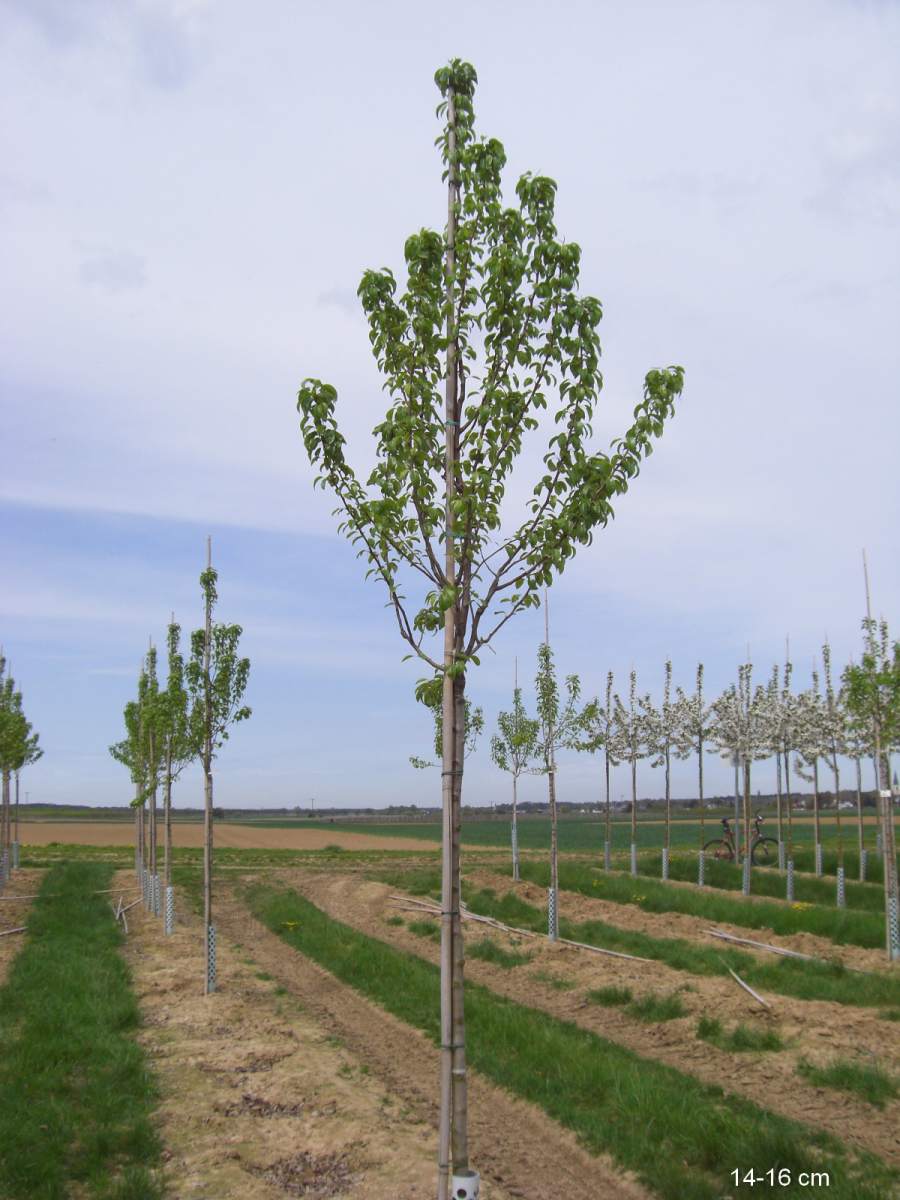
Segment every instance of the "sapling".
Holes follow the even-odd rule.
[[[551,941],[556,941],[559,933],[558,845],[558,818],[556,784],[556,758],[558,749],[575,747],[583,730],[583,715],[579,707],[580,681],[577,675],[568,675],[565,680],[565,698],[561,700],[549,637],[548,601],[545,595],[545,640],[538,649],[538,669],[535,682],[536,706],[539,728],[536,750],[547,776],[551,830],[550,859],[550,887],[548,897],[548,934]]]
[[[184,661],[179,649],[180,627],[172,615],[167,631],[167,661],[168,669],[166,687],[159,697],[160,706],[159,731],[163,748],[164,820],[164,880],[166,896],[166,932],[171,933],[174,914],[171,871],[172,865],[172,788],[185,767],[199,755],[201,748],[202,726],[199,709],[192,717],[184,676]]]
[[[900,960],[900,923],[896,850],[888,756],[890,749],[900,743],[900,641],[891,642],[887,623],[868,616],[863,622],[864,648],[861,664],[846,667],[843,675],[848,707],[856,719],[869,722],[878,772],[876,792],[883,858],[887,953],[890,961]]]
[[[853,710],[849,702],[849,687],[847,682],[843,682],[837,699],[844,712],[847,753],[853,760],[855,769],[857,830],[857,841],[859,860],[859,882],[865,882],[867,873],[867,849],[865,845],[865,831],[863,809],[862,782],[862,758],[871,758],[873,754],[872,729],[870,721]],[[877,794],[878,780],[876,773],[875,784]],[[850,668],[854,665],[851,659]]]
[[[821,696],[819,674],[814,661],[812,671],[812,686],[797,697],[795,740],[795,766],[800,777],[813,784],[815,874],[820,877],[823,873],[823,849],[821,839],[821,803],[819,783],[819,759],[828,755],[825,707]]]
[[[537,754],[540,722],[528,717],[522,699],[522,692],[517,683],[517,663],[514,678],[513,705],[511,711],[499,711],[497,718],[498,733],[491,738],[491,757],[496,767],[512,776],[511,842],[513,877],[514,881],[519,881],[520,870],[517,822],[517,787],[519,778],[524,774],[533,772],[532,763]]]
[[[207,540],[207,568],[201,573],[200,582],[204,597],[205,619],[204,628],[193,632],[191,638],[191,657],[185,667],[185,681],[191,705],[191,725],[197,734],[204,777],[204,923],[206,956],[205,991],[208,995],[216,988],[215,932],[212,917],[213,790],[212,764],[217,752],[228,739],[231,726],[251,717],[251,709],[242,703],[249,676],[250,663],[248,658],[238,658],[237,649],[242,630],[238,624],[228,625],[213,621],[212,615],[218,596],[216,587],[218,576],[211,563],[211,539]]]
[[[475,137],[473,99],[477,76],[471,65],[456,59],[436,73],[444,125],[439,142],[447,188],[447,224],[443,234],[425,228],[408,239],[404,248],[408,282],[400,296],[391,270],[366,271],[358,292],[368,319],[371,343],[391,398],[386,417],[376,428],[375,469],[363,483],[349,466],[334,412],[338,392],[318,379],[305,379],[297,397],[305,448],[320,473],[316,482],[336,493],[342,528],[386,588],[402,637],[433,676],[419,686],[440,693],[443,711],[442,782],[443,823],[439,1144],[438,1197],[447,1200],[452,1176],[469,1188],[463,958],[459,887],[459,842],[466,670],[515,613],[540,604],[540,594],[598,527],[605,526],[674,408],[684,378],[680,367],[650,372],[632,426],[607,454],[590,449],[591,421],[601,386],[597,329],[602,313],[597,299],[577,295],[581,252],[576,244],[559,240],[554,222],[556,184],[543,176],[522,175],[516,187],[517,206],[504,206],[500,183],[506,154],[498,140]],[[527,433],[539,430],[539,414],[549,407],[554,417],[543,468],[521,523],[509,530],[500,516],[507,485]],[[418,611],[408,606],[406,592],[413,581],[424,583]]]
[[[135,795],[131,803],[135,813],[135,869],[144,890],[144,898],[146,902],[145,874],[147,865],[145,852],[144,813],[149,781],[146,735],[146,714],[143,703],[145,694],[145,660],[142,659],[139,674],[137,698],[126,702],[123,714],[126,733],[125,738],[109,747],[109,751],[113,758],[127,767],[135,789]]]
[[[650,703],[649,695],[645,694],[639,702],[637,694],[636,671],[632,668],[629,678],[629,698],[627,708],[617,692],[614,696],[614,722],[617,744],[620,748],[621,760],[629,763],[631,770],[632,797],[631,816],[630,870],[632,876],[637,876],[637,762],[649,754],[647,724],[642,708],[645,712]]]
[[[605,703],[602,707],[596,697],[586,705],[583,714],[584,737],[577,743],[577,748],[593,753],[602,748],[604,755],[605,792],[604,838],[604,866],[606,870],[611,870],[612,846],[611,817],[611,768],[620,764],[622,752],[616,732],[613,696],[614,680],[613,671],[607,673]]]
[[[669,880],[669,860],[671,849],[671,758],[674,746],[678,744],[681,713],[677,704],[672,699],[672,663],[668,659],[665,664],[663,695],[660,707],[656,708],[648,698],[642,702],[644,713],[648,753],[653,767],[663,766],[665,777],[665,823],[662,859],[662,879]]]
[[[827,641],[822,647],[823,669],[825,687],[823,719],[823,741],[826,748],[826,759],[834,777],[835,812],[837,849],[836,900],[838,907],[845,907],[845,876],[840,799],[840,778],[839,757],[847,754],[849,749],[845,714],[833,685],[831,666],[831,650]]]
[[[43,750],[39,744],[39,735],[34,731],[31,724],[20,711],[14,727],[12,760],[15,780],[15,812],[12,848],[13,854],[12,863],[14,867],[18,867],[19,859],[19,806],[20,776],[22,769],[38,761],[43,755]]]
[[[704,779],[704,751],[712,733],[712,706],[705,703],[703,690],[704,666],[700,663],[697,670],[695,690],[688,696],[680,687],[676,688],[676,702],[678,713],[676,724],[676,740],[674,750],[677,757],[683,759],[692,754],[697,754],[699,807],[700,821],[698,857],[698,886],[705,886],[705,862],[703,850],[706,841]]]

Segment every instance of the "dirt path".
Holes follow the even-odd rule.
[[[621,928],[638,931],[657,937],[678,937],[698,941],[707,947],[717,945],[716,940],[703,932],[707,928],[716,928],[740,937],[761,941],[817,957],[841,961],[846,965],[865,970],[880,971],[885,969],[885,951],[845,945],[837,945],[829,939],[805,932],[784,936],[775,934],[770,930],[753,928],[675,912],[657,913],[647,912],[638,906],[585,896],[577,892],[563,890],[560,894],[560,914],[579,922],[594,919],[602,919]],[[546,905],[546,889],[529,882],[513,883],[510,877],[485,869],[466,869],[465,879],[476,888],[491,887],[501,894],[514,889],[516,895],[533,904]],[[773,955],[747,947],[738,947],[765,960],[771,960]]]
[[[18,900],[17,896],[28,897],[39,891],[45,873],[45,869],[29,869],[23,868],[12,872],[8,886],[0,897],[0,931],[25,926],[32,902],[30,898]],[[24,944],[26,936],[23,932],[0,938],[0,986],[5,980],[13,960]]]
[[[814,1087],[795,1074],[796,1063],[803,1055],[818,1065],[838,1056],[872,1061],[897,1060],[900,1043],[896,1027],[867,1011],[824,1002],[798,1001],[771,995],[775,1015],[767,1014],[729,979],[688,975],[656,962],[643,963],[603,957],[534,938],[514,939],[487,929],[483,931],[504,947],[534,954],[532,964],[509,970],[469,957],[466,964],[467,976],[505,996],[581,1026],[711,1084],[718,1084],[784,1116],[830,1131],[844,1141],[875,1153],[891,1163],[900,1162],[900,1102],[890,1102],[882,1112],[846,1093]],[[279,878],[300,890],[332,916],[382,940],[387,940],[437,963],[438,945],[403,928],[386,925],[387,917],[397,912],[387,898],[398,889],[356,877],[333,877],[297,869],[281,872]],[[724,1052],[695,1037],[698,1016],[718,1017],[727,1026],[737,1022],[777,1028],[786,1042],[786,1050],[761,1055]],[[636,996],[677,991],[690,1015],[658,1024],[645,1024],[627,1016],[621,1008],[605,1008],[585,1000],[588,990],[611,985],[630,988]],[[466,927],[470,942],[483,935],[474,924]],[[571,985],[560,991],[546,977]]]
[[[247,950],[238,950],[227,937],[233,922],[220,929],[217,962],[220,991],[204,997],[200,920],[180,918],[174,936],[165,939],[160,922],[138,906],[129,913],[130,933],[124,949],[145,1021],[140,1035],[162,1095],[156,1118],[165,1148],[167,1182],[172,1200],[282,1200],[287,1195],[308,1197],[351,1197],[355,1200],[433,1200],[434,1142],[431,1128],[408,1108],[403,1098],[368,1073],[367,1065],[263,971],[254,938],[239,930]],[[496,1186],[484,1191],[489,1200],[512,1200],[511,1194]],[[132,873],[122,870],[115,879],[123,889],[134,883]]]
[[[251,947],[256,960],[295,996],[317,1022],[343,1040],[349,1051],[367,1066],[381,1085],[400,1098],[410,1113],[427,1123],[429,1148],[433,1155],[437,1117],[438,1056],[433,1045],[422,1035],[348,987],[312,961],[295,952],[248,913],[234,896],[219,905],[219,924],[229,937]],[[498,1197],[544,1200],[554,1195],[571,1200],[648,1200],[648,1193],[637,1181],[617,1169],[608,1158],[591,1156],[578,1145],[575,1137],[533,1106],[516,1099],[473,1072],[470,1077],[469,1133],[472,1159],[483,1176],[482,1196],[493,1200]],[[431,1196],[434,1167],[429,1165],[422,1195]]]

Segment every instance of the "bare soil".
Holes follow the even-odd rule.
[[[156,1118],[164,1144],[169,1194],[179,1200],[280,1200],[285,1196],[354,1198],[360,1200],[432,1200],[435,1144],[431,1127],[368,1070],[365,1063],[324,1025],[265,974],[252,931],[243,939],[246,950],[235,947],[222,924],[217,947],[218,991],[205,997],[201,922],[191,915],[179,915],[174,935],[166,939],[161,922],[137,906],[128,914],[130,931],[124,949],[144,1019],[140,1036],[162,1095]],[[489,1184],[484,1194],[492,1200],[511,1200],[511,1194]],[[123,891],[133,885],[133,874],[120,870],[115,880]]]
[[[639,931],[652,936],[697,940],[709,948],[718,942],[703,931],[713,928],[744,938],[767,943],[820,958],[843,962],[847,966],[869,971],[882,971],[886,965],[884,951],[844,945],[838,946],[829,939],[805,932],[788,935],[777,935],[765,928],[751,928],[675,912],[657,913],[648,912],[633,904],[622,904],[565,890],[560,897],[560,913],[578,922],[594,919],[601,919],[624,929]],[[500,893],[515,889],[516,895],[533,904],[546,904],[546,890],[535,884],[524,881],[514,884],[510,877],[484,869],[466,870],[466,879],[474,888],[491,887]],[[744,946],[739,949],[765,960],[773,957],[768,952]],[[720,940],[719,946],[727,944]]]
[[[217,922],[229,938],[251,947],[255,960],[297,999],[309,1016],[343,1042],[347,1054],[370,1071],[371,1078],[404,1106],[405,1119],[424,1122],[429,1153],[435,1153],[437,1118],[438,1053],[430,1040],[348,987],[313,962],[293,950],[252,917],[233,893],[219,899]],[[554,1123],[540,1109],[514,1098],[473,1071],[470,1076],[469,1136],[472,1160],[483,1176],[482,1196],[538,1200],[564,1196],[568,1200],[647,1200],[649,1194],[634,1178],[616,1168],[607,1156],[592,1156],[579,1146],[573,1134]],[[435,1170],[430,1161],[420,1178],[421,1195],[431,1197]]]
[[[45,873],[44,869],[27,869],[23,868],[12,872],[8,886],[0,897],[0,932],[20,927],[26,924],[32,901],[30,897],[39,890]],[[0,937],[0,986],[4,982],[13,960],[24,944],[26,933],[15,933],[5,937]],[[19,896],[27,898],[19,900]]]
[[[900,1163],[900,1102],[893,1101],[880,1111],[850,1094],[812,1086],[794,1072],[801,1056],[819,1065],[841,1056],[870,1063],[900,1060],[900,1035],[892,1023],[879,1020],[873,1012],[830,1003],[767,995],[773,1012],[764,1010],[729,978],[686,975],[657,962],[644,963],[606,957],[532,937],[513,937],[472,923],[466,925],[468,942],[486,935],[503,947],[534,955],[530,964],[508,970],[469,956],[466,964],[467,976],[514,1000],[565,1019],[709,1083],[720,1085],[782,1115],[829,1131],[850,1144],[870,1150],[889,1162]],[[333,917],[436,963],[440,953],[436,944],[386,920],[398,912],[388,897],[398,889],[358,877],[327,875],[294,868],[278,874],[280,879],[301,891]],[[644,1024],[618,1008],[607,1008],[586,1000],[588,991],[606,986],[629,987],[636,997],[677,992],[689,1015],[658,1024]],[[785,1042],[785,1050],[763,1054],[723,1052],[696,1037],[699,1016],[717,1017],[727,1029],[737,1023],[777,1029]],[[562,981],[562,988],[555,987],[546,977]],[[403,912],[405,920],[417,919],[413,913]]]
[[[215,845],[223,848],[250,849],[318,850],[335,845],[347,850],[437,850],[440,843],[405,837],[389,838],[368,834],[316,828],[265,828],[225,822],[215,823],[214,830]],[[134,846],[134,826],[128,821],[67,821],[63,822],[22,822],[20,839],[24,845],[43,846],[58,843],[92,846]],[[173,844],[179,848],[200,848],[203,844],[203,824],[174,822],[173,827]]]

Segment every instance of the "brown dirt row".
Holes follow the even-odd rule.
[[[287,1195],[317,1198],[338,1196],[363,1200],[432,1200],[435,1143],[430,1126],[401,1097],[368,1072],[368,1066],[311,1013],[264,972],[254,932],[241,928],[242,950],[227,935],[232,925],[220,925],[217,959],[219,991],[203,996],[202,928],[198,917],[180,915],[173,937],[165,938],[160,921],[136,906],[129,914],[129,934],[124,949],[144,1019],[140,1037],[162,1095],[156,1118],[165,1149],[168,1194],[179,1200],[282,1200]],[[489,1184],[484,1191],[489,1200],[512,1200],[512,1194]],[[115,878],[123,890],[134,882],[130,872],[120,871]]]
[[[727,944],[703,933],[705,929],[714,928],[741,937],[774,945],[818,957],[841,961],[846,965],[869,971],[881,971],[885,969],[884,951],[836,944],[829,939],[804,932],[788,935],[776,935],[771,930],[748,927],[675,912],[657,913],[648,912],[633,904],[623,904],[568,891],[560,891],[560,914],[579,922],[594,919],[601,919],[622,928],[638,931],[654,936],[696,940],[707,947]],[[546,889],[529,882],[512,883],[511,878],[485,869],[467,869],[464,879],[476,888],[491,887],[501,893],[514,890],[516,895],[533,904],[546,904]],[[773,955],[743,945],[739,948],[764,960],[771,960]]]
[[[30,896],[39,890],[45,873],[43,869],[22,869],[12,872],[7,889],[0,896],[0,932],[25,925],[32,903],[30,899],[16,900],[17,896]],[[4,983],[14,958],[24,945],[26,934],[19,933],[0,938],[0,985]]]
[[[897,1059],[900,1041],[894,1027],[868,1011],[829,1003],[768,996],[774,1011],[768,1014],[728,978],[689,976],[661,964],[613,959],[534,938],[513,938],[473,924],[466,925],[469,941],[488,935],[502,946],[534,954],[531,964],[509,970],[469,957],[466,966],[468,977],[511,999],[572,1022],[711,1084],[718,1084],[780,1114],[830,1132],[852,1145],[868,1149],[890,1162],[900,1162],[900,1102],[892,1102],[882,1112],[848,1094],[813,1087],[794,1073],[800,1056],[820,1065],[838,1056],[871,1062]],[[280,879],[301,891],[334,918],[437,963],[437,945],[385,920],[398,912],[387,899],[398,890],[382,883],[293,869],[278,873]],[[636,997],[677,991],[690,1014],[684,1018],[648,1025],[626,1016],[621,1009],[601,1007],[586,1000],[587,991],[609,985],[630,988]],[[738,1022],[779,1029],[787,1049],[762,1055],[726,1053],[695,1037],[699,1015],[719,1018],[727,1028]],[[562,981],[563,991],[547,979]],[[414,914],[402,913],[406,920],[415,920]]]
[[[255,960],[295,997],[318,1025],[342,1039],[348,1053],[369,1068],[374,1079],[404,1104],[407,1112],[427,1125],[430,1152],[434,1154],[437,1114],[438,1055],[430,1040],[337,980],[313,962],[294,951],[250,915],[233,893],[219,900],[217,921],[225,934],[252,949]],[[607,1156],[592,1156],[579,1146],[573,1134],[554,1123],[539,1108],[518,1100],[472,1071],[470,1078],[469,1136],[472,1160],[483,1175],[482,1196],[542,1200],[557,1196],[572,1200],[648,1200],[648,1193],[633,1177],[617,1168]],[[434,1171],[430,1165],[423,1179],[423,1197],[432,1195]]]
[[[347,850],[437,850],[440,844],[406,837],[388,838],[369,834],[317,828],[263,828],[217,821],[214,828],[215,844],[220,847],[238,849],[256,849],[319,850],[331,845],[337,845]],[[21,840],[24,845],[45,846],[55,842],[91,846],[132,846],[134,842],[134,828],[130,822],[85,821],[81,822],[22,822],[21,827]],[[200,848],[203,844],[203,826],[199,823],[177,823],[173,824],[173,844],[179,848]]]

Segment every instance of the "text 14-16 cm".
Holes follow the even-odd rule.
[[[794,1184],[801,1187],[830,1187],[830,1176],[828,1172],[803,1171],[793,1175],[789,1168],[772,1169],[758,1173],[753,1169],[743,1170],[735,1168],[731,1173],[735,1185],[753,1187],[759,1185],[767,1185],[771,1187],[788,1187]]]

